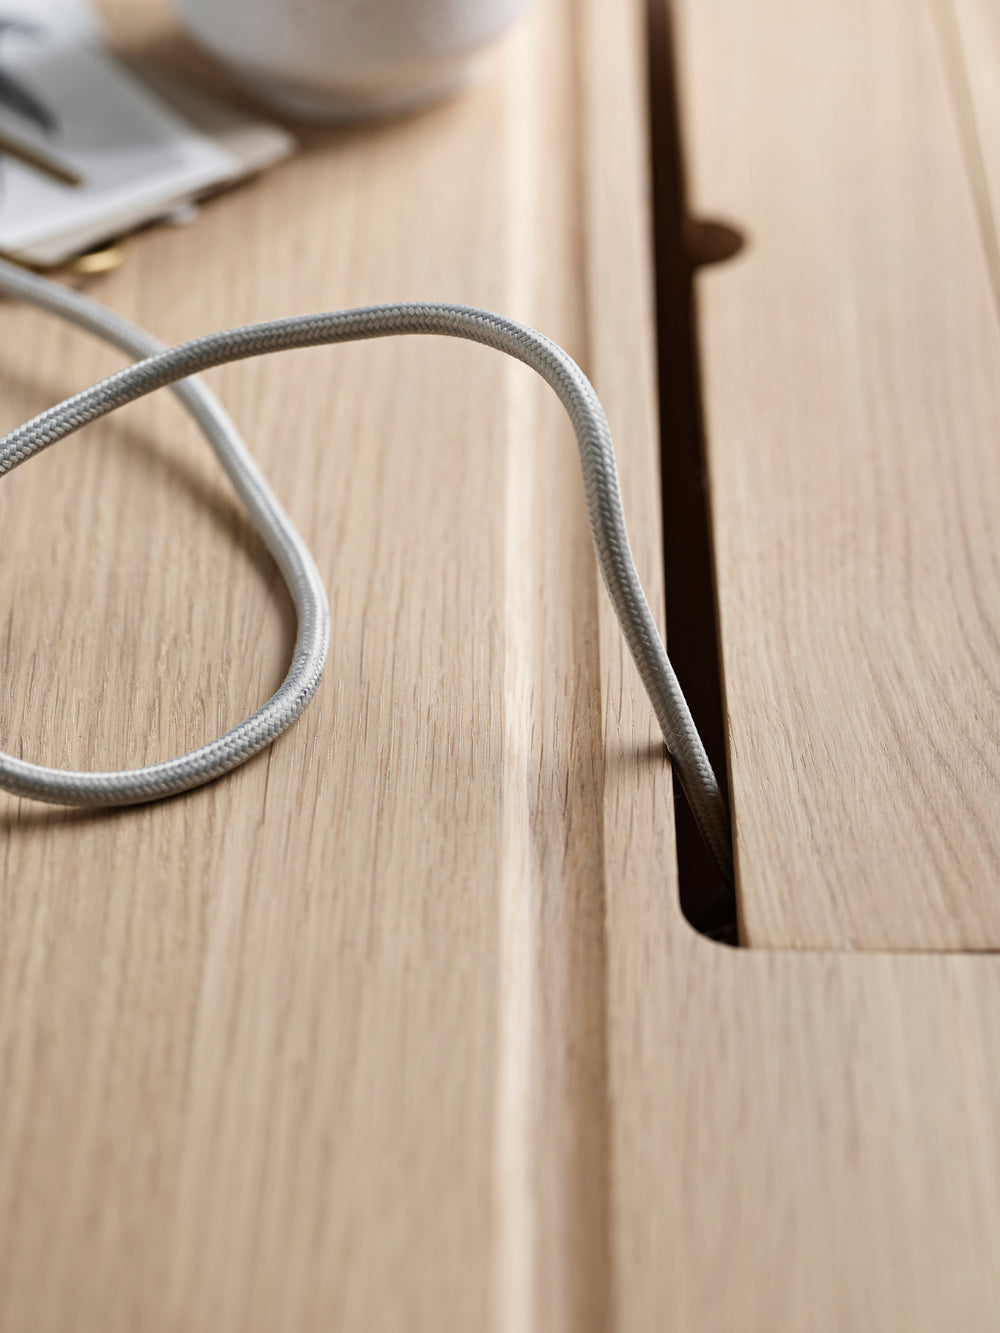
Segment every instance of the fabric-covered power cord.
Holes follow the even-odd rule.
[[[0,439],[0,476],[89,423],[161,387],[170,386],[203,430],[286,581],[299,623],[291,665],[278,691],[257,711],[222,736],[183,755],[137,769],[108,772],[79,772],[39,766],[0,751],[0,787],[16,794],[50,802],[99,807],[143,803],[193,788],[233,769],[267,746],[298,717],[318,688],[330,641],[330,614],[324,588],[311,555],[262,476],[230,418],[209,390],[192,376],[213,366],[275,351],[404,334],[436,334],[466,339],[500,350],[532,367],[554,390],[571,419],[578,442],[590,529],[604,583],[699,829],[727,883],[732,883],[731,843],[726,802],[673,671],[638,578],[626,532],[612,440],[604,411],[590,382],[569,355],[547,337],[519,323],[476,308],[436,303],[403,303],[274,320],[212,334],[167,349],[152,336],[93,301],[51,281],[0,260],[0,293],[38,305],[97,334],[139,361],[45,411]]]

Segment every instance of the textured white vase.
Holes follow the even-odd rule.
[[[314,120],[349,120],[401,111],[445,95],[467,79],[480,48],[503,29],[528,0],[172,0],[180,16],[194,38],[262,96],[296,116]]]

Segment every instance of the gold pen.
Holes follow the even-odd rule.
[[[65,185],[79,187],[84,184],[84,176],[45,149],[14,136],[0,128],[0,152],[5,152],[38,171]]]

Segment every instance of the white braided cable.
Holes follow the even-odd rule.
[[[198,786],[234,768],[268,745],[297,718],[318,688],[329,648],[330,620],[325,591],[309,551],[276,500],[222,406],[193,375],[212,366],[280,350],[402,334],[434,334],[463,338],[500,350],[532,367],[554,390],[570,416],[578,441],[590,528],[604,583],[700,830],[727,882],[732,878],[729,824],[725,800],[670,664],[637,575],[626,532],[610,430],[597,395],[579,367],[557,344],[526,326],[477,308],[433,303],[407,303],[281,319],[212,334],[168,349],[144,332],[94,302],[52,282],[0,261],[0,293],[29,301],[86,328],[141,360],[44,412],[0,439],[0,476],[81,427],[161,387],[171,386],[202,428],[284,577],[295,605],[298,627],[293,659],[281,687],[261,708],[222,736],[182,756],[137,769],[112,772],[75,772],[32,764],[0,751],[0,787],[19,795],[59,803],[100,806],[126,805],[157,799]]]

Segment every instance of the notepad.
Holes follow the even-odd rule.
[[[181,204],[289,152],[293,141],[278,127],[257,125],[257,136],[222,118],[229,134],[208,134],[169,106],[109,51],[95,15],[83,0],[7,0],[0,15],[0,230],[0,251],[42,265],[53,264],[173,210]]]

